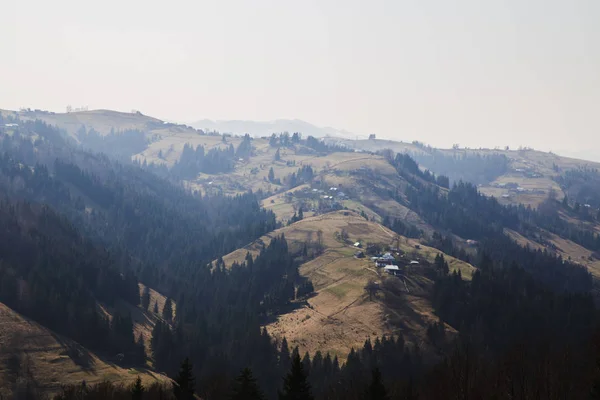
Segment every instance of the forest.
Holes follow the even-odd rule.
[[[489,154],[471,153],[467,152],[455,154],[447,154],[442,151],[431,148],[425,148],[424,152],[411,152],[409,155],[416,161],[430,170],[448,177],[452,183],[462,181],[469,182],[475,184],[486,184],[494,180],[508,171],[509,160],[505,155],[494,153]]]

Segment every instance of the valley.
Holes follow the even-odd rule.
[[[154,382],[169,385],[184,357],[193,357],[204,395],[217,397],[236,369],[251,365],[271,398],[276,393],[286,351],[334,357],[342,372],[352,364],[354,351],[365,361],[370,344],[385,338],[400,338],[407,365],[433,364],[448,356],[451,344],[462,335],[480,335],[492,343],[502,342],[492,328],[479,332],[469,312],[484,319],[497,300],[482,299],[486,291],[468,292],[473,287],[497,284],[498,299],[548,295],[544,290],[597,294],[600,271],[600,199],[595,182],[599,164],[531,150],[436,149],[419,143],[303,137],[300,133],[277,133],[264,137],[219,135],[133,113],[98,110],[56,114],[39,111],[1,112],[0,134],[5,155],[0,162],[0,182],[8,202],[0,212],[8,227],[0,279],[10,283],[0,288],[3,348],[11,348],[0,362],[4,388],[22,375],[42,393],[57,393],[61,384],[113,382],[130,385],[139,375],[146,386]],[[43,315],[54,307],[46,304],[62,304],[70,310],[56,334]],[[372,260],[388,252],[399,269],[387,271]],[[86,318],[95,328],[83,333],[72,315]],[[47,255],[48,262],[22,255],[33,249]],[[531,292],[517,289],[531,278]],[[555,313],[562,318],[569,308],[571,303]],[[485,313],[470,299],[481,299]],[[78,360],[85,353],[88,366]]]

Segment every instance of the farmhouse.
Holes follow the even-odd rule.
[[[384,266],[384,271],[392,275],[396,275],[400,273],[400,268],[396,265],[389,265],[385,267]]]
[[[379,267],[383,267],[387,266],[392,265],[395,263],[395,258],[389,253],[385,253],[383,256],[374,258],[376,266]]]

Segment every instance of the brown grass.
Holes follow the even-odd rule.
[[[0,303],[0,394],[7,398],[14,384],[23,381],[30,381],[36,390],[45,393],[53,393],[59,390],[62,384],[77,384],[84,380],[91,384],[107,380],[129,384],[139,375],[146,385],[156,381],[165,381],[169,378],[146,369],[126,369],[113,364],[80,346],[76,343],[53,332],[26,318]]]
[[[370,259],[357,259],[352,256],[357,251],[350,243],[360,241],[365,245],[369,243],[378,243],[386,246],[398,244],[411,257],[432,262],[438,251],[426,246],[416,249],[417,241],[399,236],[379,224],[366,220],[356,213],[349,211],[339,211],[305,219],[264,236],[256,242],[224,257],[227,266],[236,261],[241,263],[248,251],[256,257],[262,246],[268,244],[273,236],[284,234],[292,249],[308,240],[317,241],[317,232],[321,230],[324,248],[324,254],[300,266],[300,274],[311,279],[315,287],[315,295],[308,300],[306,305],[290,313],[279,316],[277,320],[267,325],[268,331],[278,339],[286,337],[291,346],[299,346],[302,351],[328,351],[344,359],[351,348],[362,346],[365,339],[400,332],[410,341],[420,343],[424,340],[427,324],[435,319],[429,298],[429,290],[407,295],[399,308],[390,309],[385,307],[381,297],[370,302],[363,288],[369,280],[381,280],[387,278],[381,275]],[[473,267],[447,255],[451,268],[460,269],[466,278],[470,277]],[[412,280],[408,285],[418,285],[423,279],[415,268]],[[337,234],[343,229],[350,235],[348,243],[342,242]]]

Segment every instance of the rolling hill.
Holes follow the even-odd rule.
[[[280,119],[272,121],[244,121],[240,120],[218,121],[205,119],[189,124],[198,129],[209,131],[216,131],[221,133],[237,135],[243,135],[247,133],[254,137],[260,137],[269,136],[273,133],[287,132],[291,133],[296,132],[301,132],[305,135],[309,135],[320,138],[326,137],[352,138],[358,136],[354,133],[329,127],[319,127],[304,121],[296,119],[292,120],[286,119]]]
[[[352,244],[359,241],[362,247],[377,245],[383,248],[397,245],[407,261],[418,260],[424,264],[432,263],[440,251],[421,245],[418,241],[401,236],[377,223],[369,221],[352,211],[337,211],[305,219],[273,232],[223,258],[226,265],[242,262],[248,253],[256,256],[262,247],[268,244],[272,238],[284,234],[292,252],[298,252],[306,243],[310,247],[320,243],[324,248],[317,256],[302,264],[300,268],[301,275],[312,280],[316,293],[290,313],[282,315],[267,325],[267,330],[278,339],[286,338],[291,346],[299,346],[301,351],[332,353],[344,360],[351,348],[360,348],[366,339],[401,333],[411,343],[424,345],[428,325],[437,321],[431,305],[430,296],[432,281],[417,267],[406,273],[403,283],[408,290],[403,307],[394,308],[386,304],[386,298],[395,297],[383,284],[380,296],[371,301],[364,288],[369,281],[397,281],[397,277],[389,277],[368,258],[357,258],[353,255],[360,250]],[[452,270],[459,270],[467,279],[472,274],[473,266],[445,254]]]
[[[287,135],[266,138],[217,135],[139,115],[101,110],[63,114],[39,112],[1,112],[4,118],[18,117],[21,126],[0,126],[4,149],[10,155],[0,163],[2,187],[9,198],[38,202],[54,208],[99,247],[109,249],[115,260],[114,270],[135,274],[141,282],[128,275],[127,294],[96,303],[110,322],[122,313],[131,315],[133,335],[142,337],[150,360],[146,366],[172,372],[180,358],[192,354],[203,360],[202,382],[211,384],[213,371],[208,367],[225,358],[221,352],[237,355],[265,345],[264,355],[273,350],[257,328],[262,325],[271,336],[311,353],[328,352],[343,361],[351,348],[359,349],[366,340],[400,333],[409,345],[418,345],[432,355],[431,327],[444,315],[443,329],[451,338],[463,324],[457,316],[468,304],[455,305],[454,315],[440,305],[440,297],[450,304],[456,298],[433,289],[444,282],[435,266],[441,253],[449,266],[448,279],[457,291],[477,271],[491,271],[491,266],[521,265],[535,280],[559,292],[567,290],[597,293],[596,280],[600,275],[600,191],[599,164],[530,150],[493,150],[435,149],[418,143],[330,138],[325,140]],[[253,270],[219,268],[220,258],[227,267],[245,261],[248,252],[255,258],[282,234],[288,240],[283,248],[298,261],[300,278],[311,281],[315,291],[307,296],[296,296],[295,270],[277,270],[279,263],[287,265],[287,254],[268,253],[260,265],[275,281],[252,282]],[[140,308],[133,297],[148,284],[152,303],[158,302],[159,314],[166,299],[158,292],[178,295],[177,328],[153,313]],[[355,257],[358,241],[365,252],[370,244],[380,248],[373,252],[393,251],[402,267],[401,277],[387,275],[368,258]],[[120,381],[131,372],[122,366],[110,365],[107,354],[88,350],[100,370]],[[2,333],[7,340],[20,333],[27,318],[17,313],[17,306],[30,310],[13,299],[13,309],[3,308],[13,327]],[[70,377],[47,377],[41,369],[31,376],[44,388],[52,388],[52,379],[71,382]],[[153,330],[163,328],[164,349],[151,349]],[[41,315],[35,321],[40,336],[52,336]],[[67,358],[61,360],[77,381],[83,374]],[[82,149],[105,151],[123,161],[123,165]],[[61,354],[65,349],[47,338],[43,345]],[[373,297],[364,289],[373,280],[380,288]],[[42,230],[46,236],[67,243],[63,236]],[[32,363],[59,356],[32,357]],[[34,121],[38,119],[59,127],[62,131]],[[262,371],[261,379],[273,378],[272,372]],[[8,277],[24,267],[8,268]],[[26,217],[16,225],[29,227]],[[221,335],[222,325],[232,329]],[[240,363],[252,357],[244,353]],[[119,283],[118,273],[109,278]]]

